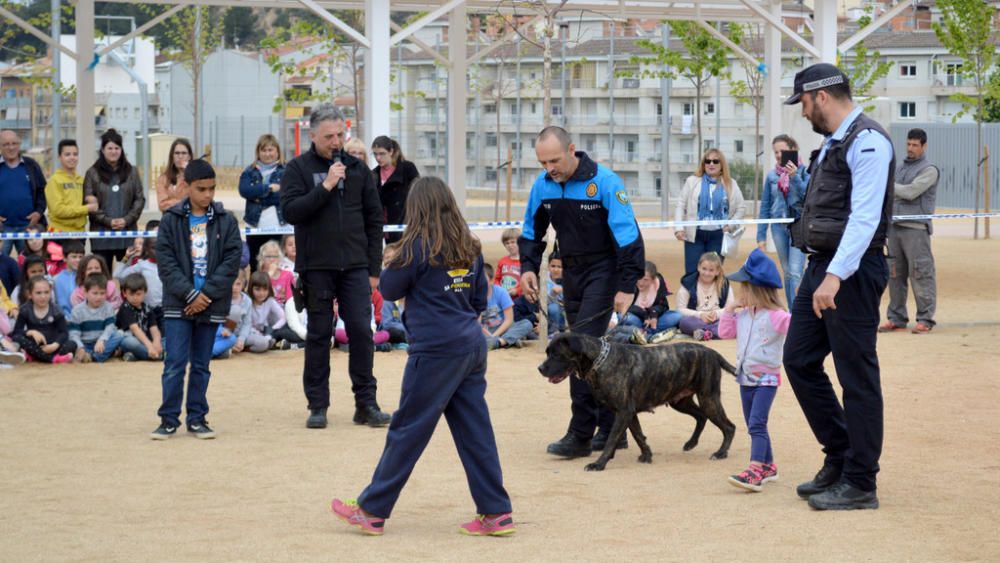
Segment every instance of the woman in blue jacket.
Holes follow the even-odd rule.
[[[264,134],[259,138],[255,152],[255,161],[242,172],[239,183],[239,193],[246,201],[244,219],[247,226],[255,228],[276,228],[286,225],[282,213],[279,196],[280,183],[284,172],[284,165],[281,160],[280,146],[276,137],[270,134]],[[281,234],[248,236],[247,243],[249,250],[251,271],[257,271],[257,258],[260,247],[269,240],[278,240]]]
[[[796,162],[781,162],[782,151],[797,151],[799,147],[796,141],[788,135],[780,134],[773,139],[772,144],[775,160],[775,166],[767,175],[764,181],[759,215],[759,219],[797,218],[801,213],[809,178],[807,168],[800,159]],[[790,309],[805,267],[805,256],[803,252],[792,245],[789,224],[759,224],[757,231],[758,248],[766,251],[767,229],[771,227],[772,236],[783,272],[787,303]]]

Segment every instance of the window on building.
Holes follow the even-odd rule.
[[[483,106],[483,112],[486,113],[496,113],[497,109],[495,104],[486,104],[484,105]]]
[[[494,133],[486,133],[486,147],[497,147],[497,135]]]
[[[917,74],[917,64],[914,62],[903,62],[898,64],[899,70],[899,76],[902,78],[914,78]]]
[[[553,116],[559,116],[563,115],[563,113],[561,105],[553,103],[551,107],[551,111]]]
[[[899,102],[899,118],[912,119],[916,117],[916,102]]]
[[[141,119],[141,109],[138,107],[134,107],[134,119],[139,120],[137,119]]]
[[[743,140],[735,140],[735,152],[738,153],[743,153],[744,151],[744,145]]]
[[[509,113],[512,115],[517,115],[518,111],[518,104],[516,103],[510,103],[509,106]]]
[[[962,77],[960,74],[962,67],[962,63],[949,63],[945,65],[946,84],[949,86],[962,86]]]
[[[532,115],[533,114],[537,113],[537,105],[534,101],[530,105]]]
[[[657,176],[654,180],[654,189],[656,197],[662,197],[662,178]]]
[[[683,115],[688,116],[694,115],[693,114],[693,104],[687,102],[683,104]]]
[[[704,106],[704,114],[707,115],[714,115],[715,113],[715,106],[714,102],[707,102]]]
[[[497,172],[495,168],[487,167],[485,171],[485,177],[487,182],[495,182],[497,179]]]
[[[703,152],[708,150],[712,148],[713,144],[713,140],[706,140],[704,141],[703,142]]]

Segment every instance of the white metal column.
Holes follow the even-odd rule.
[[[390,134],[390,110],[391,54],[390,31],[390,0],[365,0],[365,32],[369,45],[365,61],[364,133],[368,144],[377,136]]]
[[[76,49],[77,55],[76,68],[76,138],[79,145],[80,163],[87,163],[96,158],[95,119],[94,111],[95,103],[95,91],[94,70],[89,68],[95,51],[94,16],[94,0],[78,0],[76,8]]]
[[[467,28],[468,22],[466,5],[464,3],[455,7],[449,15],[448,38],[448,53],[451,64],[449,71],[447,105],[447,122],[448,126],[447,137],[447,181],[453,192],[460,209],[464,210],[466,202],[466,122],[467,100],[466,94],[467,68]]]
[[[765,79],[764,102],[764,114],[766,118],[764,133],[764,154],[763,162],[769,162],[767,157],[770,140],[782,132],[782,109],[781,86],[782,70],[781,50],[782,36],[779,29],[771,25],[765,23],[764,35],[765,47],[764,55],[767,72]],[[781,0],[770,0],[769,12],[780,18],[781,8]]]
[[[814,43],[820,54],[820,62],[836,64],[837,50],[837,3],[828,0],[815,2],[814,13],[815,36]]]

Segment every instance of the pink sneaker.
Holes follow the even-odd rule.
[[[516,529],[511,513],[504,513],[493,515],[477,515],[476,519],[461,526],[460,532],[466,535],[477,536],[507,536],[515,533]]]
[[[72,363],[74,356],[71,354],[65,354],[61,355],[57,355],[53,357],[52,364],[57,364]]]
[[[733,475],[728,478],[729,483],[737,487],[754,492],[758,492],[762,491],[763,475],[762,467],[751,465],[739,475]]]
[[[761,478],[761,483],[764,483],[774,481],[778,481],[778,472],[776,464],[763,464],[761,470],[762,480]]]
[[[339,499],[334,499],[331,503],[331,511],[337,516],[352,526],[359,528],[364,534],[380,536],[384,533],[384,527],[385,519],[370,515],[364,512],[353,498],[343,502]]]

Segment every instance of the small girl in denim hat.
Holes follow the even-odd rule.
[[[754,492],[761,492],[763,483],[778,480],[777,468],[774,463],[767,423],[770,409],[781,380],[780,372],[783,348],[791,316],[781,301],[782,282],[776,264],[760,249],[754,249],[740,270],[728,276],[729,281],[739,282],[740,289],[738,298],[729,300],[720,318],[719,338],[737,338],[737,381],[740,385],[743,412],[751,439],[751,451],[749,467],[741,473],[727,478],[732,485]]]

